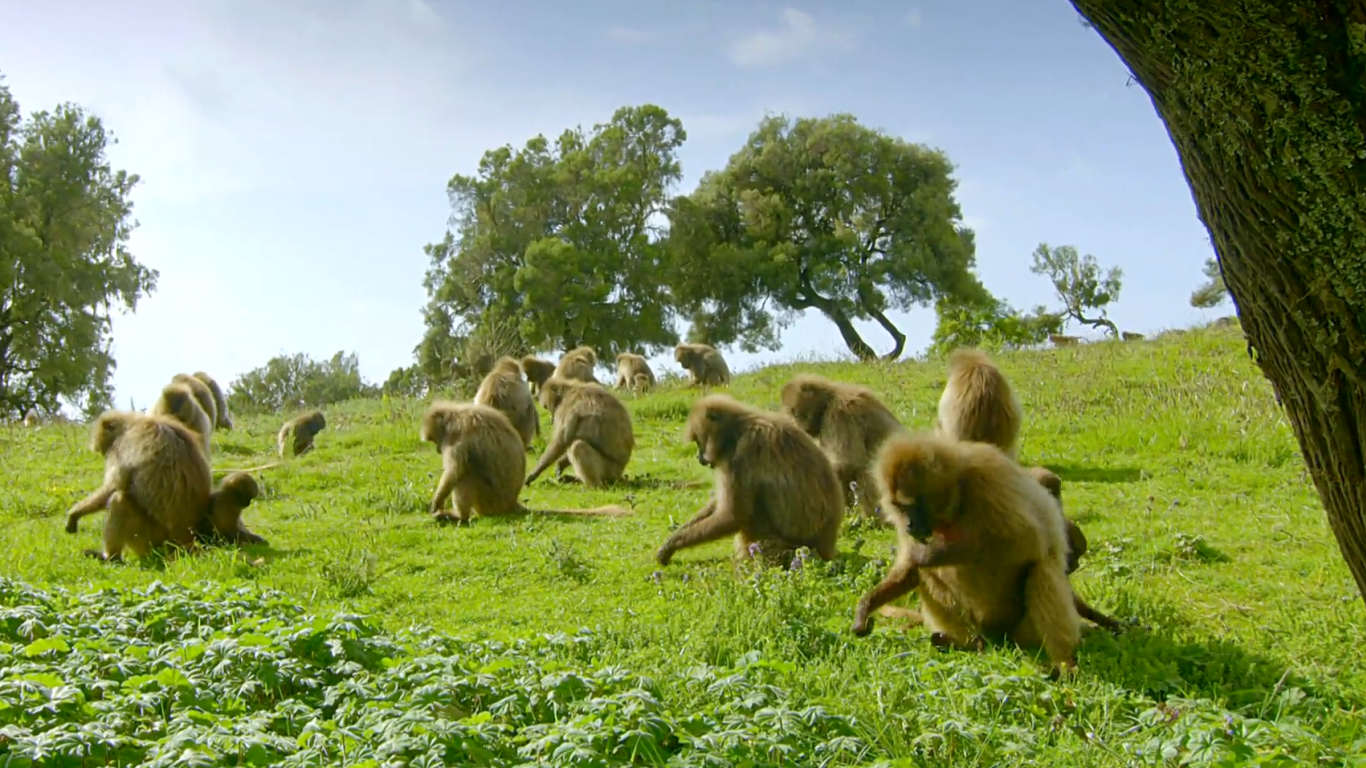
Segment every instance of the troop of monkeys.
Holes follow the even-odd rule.
[[[895,527],[899,553],[885,578],[858,601],[852,630],[859,637],[871,632],[873,611],[927,625],[934,646],[974,650],[1001,639],[1045,650],[1053,676],[1074,669],[1082,617],[1115,632],[1121,624],[1085,603],[1068,581],[1088,545],[1082,531],[1061,512],[1061,478],[1043,467],[1024,468],[1016,461],[1023,411],[1009,383],[985,354],[964,348],[952,354],[934,433],[912,434],[867,388],[800,373],[784,384],[778,411],[757,409],[724,394],[706,394],[692,405],[682,437],[696,446],[697,461],[714,470],[714,493],[696,515],[673,531],[654,555],[664,567],[677,551],[733,536],[738,556],[784,559],[803,546],[825,560],[833,559],[846,505],[856,504],[867,519]],[[482,381],[472,402],[435,401],[421,419],[420,438],[434,444],[444,463],[429,510],[439,522],[528,512],[518,494],[554,464],[557,478],[572,466],[575,481],[594,488],[620,481],[635,445],[630,413],[616,394],[593,377],[598,358],[591,348],[579,346],[555,364],[534,358],[501,357]],[[220,538],[239,543],[263,543],[241,521],[241,512],[260,492],[249,471],[234,471],[213,489],[207,455],[212,426],[232,428],[220,391],[207,375],[177,376],[148,414],[106,411],[94,423],[91,447],[106,457],[105,485],[68,511],[67,530],[74,533],[80,517],[108,508],[101,559],[117,559],[125,546],[141,556],[165,541],[192,550],[197,539]],[[728,384],[730,373],[720,353],[705,344],[680,344],[674,356],[697,386]],[[656,381],[643,356],[619,354],[615,390],[647,391]],[[528,475],[526,455],[539,428],[536,401],[551,415],[553,431],[539,460]],[[632,511],[610,504],[592,509],[535,510],[551,514],[621,516]],[[312,434],[307,415],[286,425],[278,438],[282,453],[287,431]],[[887,605],[910,591],[918,591],[920,611]]]

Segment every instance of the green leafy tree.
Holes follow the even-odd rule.
[[[1362,594],[1366,598],[1366,346],[1366,314],[1361,311],[1366,275],[1366,176],[1361,159],[1366,156],[1366,92],[1358,75],[1364,63],[1361,8],[1336,1],[1313,4],[1260,0],[1197,3],[1150,0],[1073,0],[1073,5],[1118,54],[1150,98],[1176,148],[1201,219],[1210,230],[1219,263],[1253,357],[1272,384],[1292,426],[1340,548]]]
[[[263,366],[244,373],[230,384],[228,395],[231,410],[242,412],[277,412],[289,409],[324,406],[355,398],[372,396],[378,393],[378,389],[365,383],[360,375],[357,355],[339,351],[328,361],[315,361],[303,353],[275,356]]]
[[[1032,273],[1047,276],[1064,306],[1059,315],[1084,325],[1107,328],[1115,339],[1120,335],[1117,326],[1108,319],[1106,307],[1118,299],[1122,283],[1122,270],[1115,266],[1103,274],[1094,256],[1090,255],[1080,256],[1073,246],[1050,247],[1042,242],[1033,253]]]
[[[112,405],[111,376],[116,366],[111,347],[111,307],[117,303],[131,312],[139,299],[155,289],[157,272],[138,263],[125,246],[134,227],[130,194],[139,177],[109,168],[105,148],[114,141],[98,118],[69,103],[22,118],[19,106],[0,77],[0,234],[0,412],[17,417],[32,407],[49,414],[58,411],[64,399],[90,416]]]
[[[429,389],[428,381],[421,369],[417,364],[394,369],[380,388],[381,393],[390,397],[420,398],[425,396]]]
[[[424,371],[450,370],[467,340],[496,334],[499,354],[590,345],[607,358],[627,349],[659,350],[677,342],[673,306],[663,281],[664,247],[653,220],[664,209],[671,188],[682,176],[676,152],[686,138],[681,122],[656,105],[620,108],[607,124],[565,131],[554,144],[538,135],[517,152],[507,146],[485,153],[476,176],[456,175],[448,185],[454,231],[425,249],[432,263],[424,282],[430,300],[425,312],[427,331],[417,353]],[[510,332],[487,330],[511,325]]]
[[[1228,297],[1228,292],[1217,260],[1209,257],[1205,262],[1203,269],[1207,282],[1199,287],[1191,294],[1190,303],[1191,307],[1206,309],[1215,307],[1224,302]]]
[[[1005,302],[992,298],[984,302],[964,303],[944,295],[936,303],[937,322],[929,350],[933,355],[943,355],[961,347],[972,347],[994,350],[1007,350],[1025,348],[1042,343],[1049,335],[1060,331],[1064,320],[1060,315],[1050,312],[1043,306],[1038,306],[1030,313],[1019,312]]]
[[[671,206],[671,283],[681,310],[693,320],[692,337],[737,344],[748,351],[778,345],[778,332],[805,310],[816,310],[836,324],[846,346],[861,360],[877,355],[855,328],[853,320],[874,320],[894,341],[888,360],[902,356],[906,335],[886,316],[889,310],[907,310],[945,295],[979,299],[985,292],[974,274],[974,234],[962,224],[950,162],[943,153],[861,126],[851,115],[820,118],[766,117],[723,170],[706,174],[695,192]]]

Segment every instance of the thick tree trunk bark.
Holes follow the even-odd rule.
[[[1255,357],[1287,413],[1343,556],[1366,597],[1366,492],[1363,441],[1366,431],[1366,159],[1366,53],[1361,33],[1366,30],[1366,5],[1356,0],[1070,0],[1120,55],[1150,96],[1179,153],[1201,218],[1211,232],[1228,288]]]

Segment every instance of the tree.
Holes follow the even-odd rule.
[[[517,339],[506,352],[591,345],[606,358],[625,350],[653,352],[676,344],[673,305],[664,286],[661,235],[652,221],[666,205],[670,188],[682,178],[677,151],[687,137],[680,122],[658,106],[619,108],[609,123],[565,131],[553,145],[543,135],[533,138],[518,152],[507,146],[485,153],[476,176],[455,175],[448,184],[454,231],[425,249],[433,264],[424,282],[430,300],[425,315],[428,331],[417,352],[425,370],[451,366],[449,357],[463,337],[478,336],[477,329],[510,324]]]
[[[855,319],[874,320],[894,341],[887,359],[900,358],[907,338],[885,314],[891,309],[906,310],[946,294],[980,300],[986,293],[971,270],[975,263],[973,231],[962,225],[950,161],[941,152],[863,127],[851,116],[842,114],[824,118],[766,117],[722,171],[706,173],[693,194],[677,199],[670,209],[671,282],[680,310],[694,320],[691,336],[717,343],[738,343],[748,351],[778,345],[778,332],[804,310],[815,309],[835,323],[850,351],[863,360],[877,356],[852,323]]]
[[[316,362],[303,353],[275,356],[263,366],[244,373],[230,384],[228,395],[231,410],[241,412],[277,412],[282,410],[324,406],[355,398],[371,396],[378,393],[378,389],[364,382],[360,374],[357,355],[339,351],[329,361]]]
[[[1218,262],[1213,258],[1209,258],[1205,261],[1203,272],[1208,281],[1199,287],[1190,295],[1190,306],[1198,308],[1207,309],[1220,305],[1228,296],[1227,289]]]
[[[979,303],[965,303],[944,295],[936,303],[937,322],[929,350],[930,355],[943,355],[962,347],[975,347],[999,350],[1017,349],[1040,344],[1051,334],[1060,331],[1064,320],[1062,316],[1038,305],[1030,314],[1017,311],[1006,302],[993,298]]]
[[[1074,4],[1129,67],[1135,80],[1147,91],[1178,152],[1200,216],[1211,233],[1217,257],[1254,359],[1268,378],[1286,412],[1340,548],[1362,594],[1366,597],[1366,314],[1360,310],[1366,278],[1366,165],[1366,93],[1360,76],[1366,64],[1361,8],[1336,1],[1316,3],[1246,0],[1235,3],[1167,0],[1072,0]]]
[[[1119,337],[1118,328],[1107,317],[1106,306],[1117,300],[1121,288],[1122,270],[1114,266],[1103,277],[1095,257],[1089,254],[1081,257],[1073,246],[1063,246],[1053,249],[1043,242],[1034,251],[1031,272],[1048,277],[1063,305],[1060,315],[1087,326],[1107,328],[1115,339]],[[1088,310],[1099,314],[1088,316]]]
[[[132,312],[139,298],[154,290],[158,273],[137,263],[125,246],[132,230],[130,193],[139,177],[111,169],[104,155],[107,145],[114,142],[98,118],[69,103],[21,119],[20,108],[0,76],[0,231],[0,413],[18,417],[32,407],[47,413],[57,412],[63,399],[90,415],[112,405],[111,377],[116,365],[110,343],[110,308],[116,301]]]

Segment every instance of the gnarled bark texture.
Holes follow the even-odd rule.
[[[1350,0],[1070,0],[1120,55],[1150,97],[1177,148],[1201,218],[1211,232],[1222,269],[1252,352],[1289,417],[1338,543],[1362,593],[1366,596],[1366,492],[1363,443],[1366,426],[1366,100],[1366,3]]]

